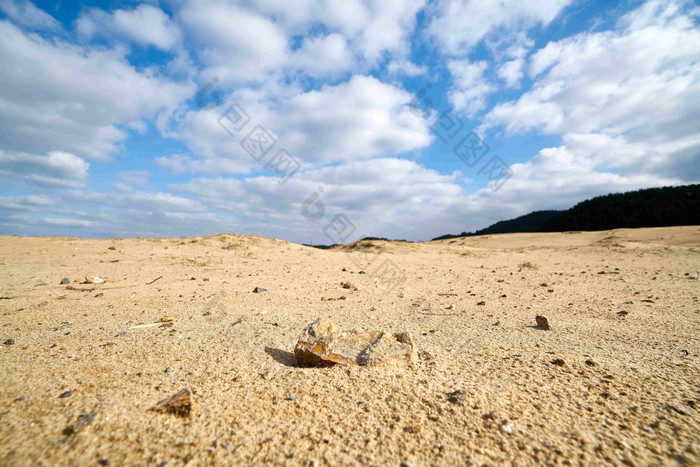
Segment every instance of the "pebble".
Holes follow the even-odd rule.
[[[267,292],[267,289],[259,287],[255,287],[253,290],[253,293],[258,293]]]
[[[169,366],[164,370],[165,373],[169,373],[173,371],[173,368]]]
[[[477,306],[482,306],[486,305],[486,302],[484,301],[479,301],[478,303],[477,301]]]
[[[61,286],[62,285],[70,284],[70,280],[67,278],[63,278],[60,282]]]
[[[162,400],[149,410],[158,412],[174,414],[183,417],[189,417],[194,410],[194,400],[192,396],[192,393],[188,387],[180,391],[169,398]]]
[[[449,393],[447,393],[447,398],[448,402],[459,405],[463,405],[465,403],[466,397],[466,392],[463,390],[459,389]]]
[[[585,363],[588,366],[593,367],[591,366],[596,366],[595,362],[589,359],[590,360],[586,360]]]
[[[552,364],[558,366],[563,366],[565,363],[566,362],[562,359],[555,359],[551,361]]]
[[[541,330],[550,330],[551,328],[547,318],[543,316],[542,316],[537,315],[536,318],[537,328]]]
[[[59,395],[59,398],[67,398],[73,395],[71,391],[65,391]]]
[[[3,342],[3,344],[7,346],[14,345],[15,343],[14,339],[10,338]]]

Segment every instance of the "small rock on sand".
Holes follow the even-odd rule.
[[[543,316],[542,316],[537,315],[536,318],[537,328],[543,330],[550,330],[551,328],[547,318]]]
[[[297,343],[294,351],[297,362],[303,366],[328,366],[336,364],[349,365],[375,365],[390,360],[394,360],[415,362],[417,358],[417,350],[410,334],[405,332],[390,334],[379,331],[371,331],[367,332],[358,330],[340,331],[331,320],[319,318],[305,328]]]
[[[85,283],[91,284],[95,284],[104,283],[105,279],[98,276],[86,276],[85,279]]]
[[[14,339],[10,338],[3,342],[3,345],[10,346],[10,345],[14,345],[15,343]]]
[[[189,417],[192,413],[194,409],[194,402],[190,388],[185,388],[168,398],[162,400],[149,410],[158,412],[174,414],[183,417]]]
[[[60,282],[61,286],[62,285],[70,284],[70,279],[67,278],[63,278]]]
[[[255,287],[253,290],[253,293],[258,293],[267,292],[267,289],[259,287]]]

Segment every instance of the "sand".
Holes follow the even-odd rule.
[[[80,239],[0,237],[0,343],[13,338],[15,345],[0,345],[0,465],[242,464],[487,465],[506,464],[700,464],[700,302],[700,226],[584,233],[495,235],[415,244],[375,241],[325,251],[265,238],[228,235],[182,239]],[[411,332],[419,348],[420,363],[370,367],[299,368],[292,353],[302,329],[317,317],[329,317],[341,328]],[[191,388],[196,406],[189,417],[148,410],[184,388]],[[376,271],[394,264],[406,278],[397,285]],[[548,317],[552,331],[535,329],[535,315]],[[102,285],[78,284],[89,274],[107,279]],[[358,290],[340,287],[349,280]]]

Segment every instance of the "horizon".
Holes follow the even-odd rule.
[[[700,127],[692,124],[700,113],[700,8],[690,1],[624,1],[612,3],[550,0],[531,6],[516,0],[501,2],[505,7],[464,0],[359,3],[307,2],[296,6],[264,2],[124,2],[106,7],[96,2],[61,4],[5,0],[0,1],[0,100],[0,179],[0,235],[94,238],[179,238],[221,234],[254,235],[310,245],[347,244],[368,236],[423,241],[450,233],[470,232],[535,211],[564,210],[592,197],[647,188],[693,184],[700,180]]]

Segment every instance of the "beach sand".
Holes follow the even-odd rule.
[[[0,237],[0,415],[0,465],[243,464],[486,465],[509,464],[700,464],[700,226],[684,227],[542,234],[507,234],[419,243],[370,241],[326,251],[266,238],[229,235],[176,239],[81,239]],[[419,349],[419,363],[365,367],[300,368],[295,364],[294,345],[305,326],[320,316],[332,319],[339,328],[411,332]],[[185,387],[191,389],[195,405],[189,417],[148,410]],[[546,316],[553,329],[535,329],[535,316]],[[107,279],[101,284],[80,284],[88,275]],[[357,290],[340,287],[349,280]]]

